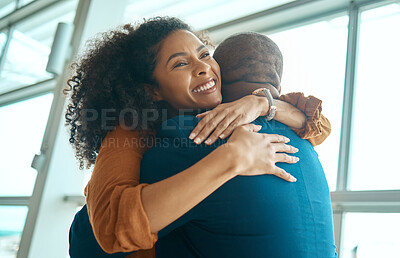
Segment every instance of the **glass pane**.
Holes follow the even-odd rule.
[[[400,26],[400,5],[395,4],[363,12],[361,16],[361,24],[357,81],[356,90],[352,149],[350,190],[396,189],[400,189],[400,166],[393,166],[392,162],[398,159],[398,147],[400,143],[400,138],[396,137],[400,123],[398,116],[400,109],[399,105],[400,85],[399,69],[400,65],[400,33],[398,33]],[[380,136],[374,138],[374,134]]]
[[[16,0],[1,0],[0,3],[0,18],[1,18],[13,12],[16,8]]]
[[[332,131],[329,137],[319,146],[315,148],[318,153],[325,172],[331,192],[336,189],[336,183],[342,108],[343,98],[345,67],[346,58],[347,30],[348,17],[344,16],[332,20],[320,22],[270,35],[280,48],[283,55],[284,63],[282,82],[282,94],[290,92],[304,92],[306,96],[311,95],[315,96],[322,100],[322,112],[329,120],[332,127]]]
[[[234,1],[230,0],[221,0],[217,1],[213,0],[201,0],[201,9],[198,0],[166,0],[162,1],[156,0],[130,0],[130,2],[126,8],[124,19],[125,22],[141,21],[144,18],[148,18],[156,16],[162,16],[167,15],[181,18],[197,30],[203,29],[248,15],[294,1],[295,0],[271,0],[267,1],[263,0],[248,0],[244,1],[238,0]]]
[[[44,12],[41,12],[31,18],[27,19],[16,25],[8,51],[7,50],[4,66],[0,76],[0,94],[12,90],[39,82],[51,78],[51,74],[45,71],[53,40],[58,23],[61,22],[72,23],[74,18],[76,5],[77,1],[62,1],[60,4]]]
[[[28,207],[10,206],[0,206],[0,257],[5,258],[15,258],[19,249],[19,245],[25,222],[28,210]]]
[[[0,108],[0,122],[13,126],[0,126],[0,136],[1,142],[0,155],[2,162],[0,162],[0,195],[5,196],[31,196],[36,178],[37,171],[30,166],[35,153],[39,153],[40,148],[53,97],[53,93],[45,95]]]
[[[398,258],[400,253],[400,214],[396,213],[392,214],[378,213],[347,213],[345,217],[345,221],[343,233],[342,258],[375,258],[379,257],[390,258]]]

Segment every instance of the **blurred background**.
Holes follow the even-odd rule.
[[[45,258],[68,257],[68,230],[76,211],[84,204],[83,189],[90,176],[90,170],[80,171],[68,138],[67,129],[64,125],[65,98],[61,92],[70,73],[69,66],[76,54],[83,49],[85,41],[99,33],[124,23],[130,23],[159,15],[177,16],[199,30],[208,30],[216,43],[236,32],[255,31],[267,34],[279,45],[284,57],[282,93],[301,91],[323,100],[323,112],[332,122],[332,134],[324,143],[316,148],[325,171],[331,192],[334,214],[335,237],[339,258],[400,258],[400,167],[396,162],[400,160],[400,137],[394,132],[399,132],[400,66],[400,2],[376,0],[306,0],[302,1],[276,0],[93,0],[0,0],[0,258],[21,257]]]

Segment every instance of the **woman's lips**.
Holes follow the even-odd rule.
[[[210,79],[208,82],[198,86],[192,90],[194,93],[201,94],[206,94],[214,92],[217,88],[217,85],[214,79]]]

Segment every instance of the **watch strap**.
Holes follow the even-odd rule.
[[[276,113],[276,109],[277,109],[274,103],[274,100],[271,93],[270,94],[270,90],[266,88],[259,88],[261,89],[257,89],[251,94],[259,96],[266,97],[269,103],[269,109],[267,114],[265,117],[267,120],[268,121],[272,120],[274,117]]]

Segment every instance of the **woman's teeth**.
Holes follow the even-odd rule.
[[[196,93],[205,91],[215,86],[215,82],[216,81],[212,80],[211,81],[204,85],[196,88],[196,89],[193,90],[193,92],[197,92]]]

